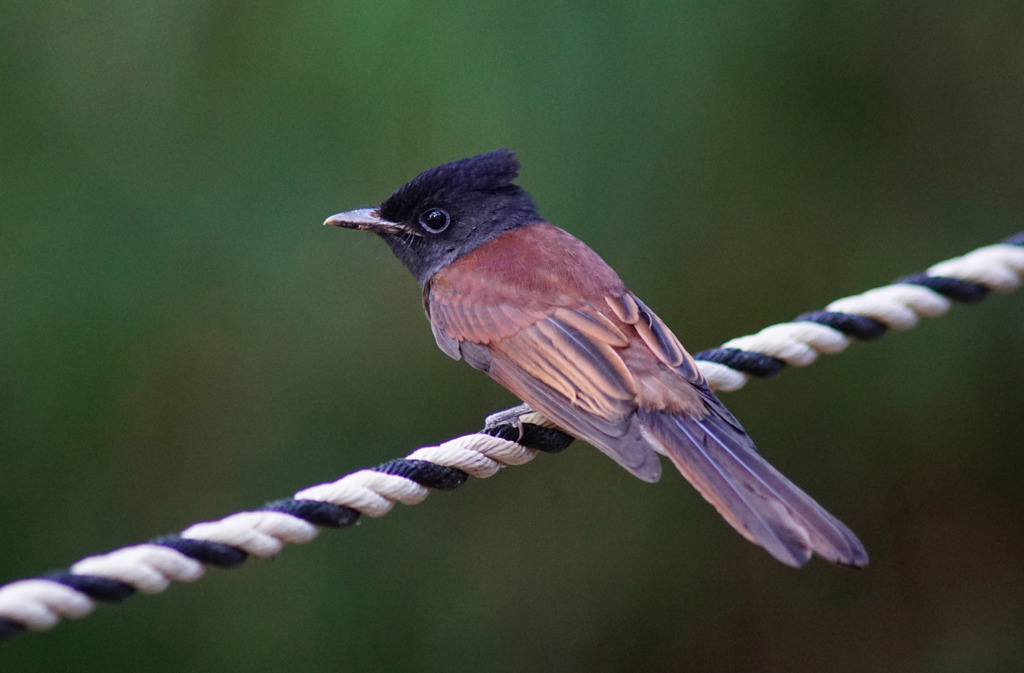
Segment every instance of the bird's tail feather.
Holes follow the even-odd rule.
[[[702,419],[673,414],[666,411],[638,410],[640,421],[650,441],[670,458],[679,470],[737,531],[753,542],[760,545],[780,561],[792,566],[801,566],[814,553],[830,561],[854,567],[864,566],[869,561],[864,547],[852,532],[759,455],[752,442],[728,411],[709,392],[707,413]]]

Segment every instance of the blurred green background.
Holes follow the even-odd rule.
[[[0,3],[0,583],[64,566],[80,558],[243,509],[480,427],[484,416],[515,401],[494,383],[435,349],[413,280],[379,240],[319,226],[331,212],[377,203],[415,173],[438,163],[505,146],[520,151],[523,184],[549,219],[585,239],[696,352],[1024,229],[1024,7],[1008,2],[765,2],[437,3],[385,0],[378,2],[48,2]],[[873,559],[862,573],[813,562],[797,573],[741,539],[675,473],[646,486],[584,444],[465,487],[266,560],[98,612],[44,634],[26,634],[0,650],[2,670],[559,671],[666,670],[739,671],[1017,671],[1024,660],[1024,295],[992,299],[723,397],[771,460],[860,534]]]

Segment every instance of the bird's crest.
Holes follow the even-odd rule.
[[[447,163],[423,172],[395,191],[380,207],[380,215],[387,219],[400,219],[402,215],[418,205],[428,201],[448,202],[475,192],[497,193],[510,186],[518,175],[520,165],[513,151],[501,149],[492,152]]]

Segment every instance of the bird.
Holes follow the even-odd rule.
[[[584,242],[540,217],[531,195],[514,183],[521,167],[514,151],[502,149],[436,166],[417,175],[378,205],[330,215],[323,224],[378,234],[413,275],[422,289],[424,306],[437,346],[446,354],[484,372],[566,433],[595,447],[642,481],[657,482],[661,475],[660,456],[665,456],[734,529],[783,563],[797,568],[814,556],[856,569],[868,563],[867,552],[855,534],[762,457],[740,423],[715,396],[694,360],[663,321],[625,285],[614,270]]]

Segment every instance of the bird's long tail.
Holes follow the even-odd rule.
[[[761,457],[737,421],[711,393],[706,391],[707,414],[700,418],[654,410],[638,409],[639,419],[649,440],[671,459],[678,469],[737,531],[753,542],[763,547],[780,561],[792,566],[801,566],[814,553],[830,561],[859,568],[868,562],[867,552],[854,533]]]

